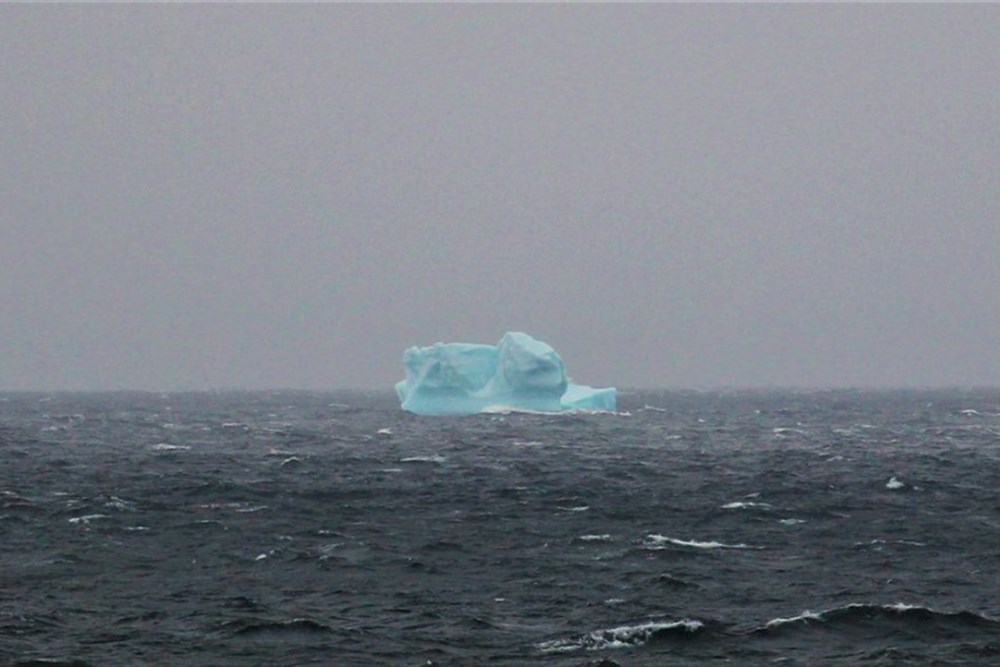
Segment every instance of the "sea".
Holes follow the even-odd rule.
[[[237,666],[251,665],[637,667],[683,665],[1000,665],[1000,389],[939,390],[693,391],[621,392],[618,413],[556,415],[503,413],[443,418],[408,415],[389,392],[0,393],[0,664],[20,667],[126,665]]]

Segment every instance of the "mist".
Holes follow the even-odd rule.
[[[402,377],[402,350],[441,341],[496,342],[505,330],[524,330],[559,350],[573,376],[601,386],[682,388],[996,385],[1000,379],[1000,96],[1000,9],[995,5],[382,5],[71,5],[0,5],[0,390],[57,389],[350,388],[387,390]]]

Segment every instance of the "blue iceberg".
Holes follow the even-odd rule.
[[[506,332],[497,345],[440,342],[428,347],[411,347],[404,352],[406,378],[394,386],[403,409],[421,415],[460,415],[511,410],[517,411],[560,412],[574,410],[599,411],[614,411],[616,407],[616,388],[596,388],[570,383],[563,360],[552,347],[522,332]]]

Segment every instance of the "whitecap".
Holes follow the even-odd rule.
[[[650,534],[646,536],[644,546],[649,549],[661,549],[665,548],[669,545],[701,549],[762,549],[762,547],[753,546],[741,543],[737,544],[729,544],[716,541],[706,541],[684,540],[657,534]]]
[[[105,504],[106,507],[123,511],[135,511],[135,502],[124,500],[115,496],[111,496]]]
[[[606,542],[611,541],[611,534],[583,534],[585,535],[580,535],[577,539],[581,541],[588,542]]]
[[[905,483],[899,480],[894,476],[885,484],[887,489],[894,490],[906,487]]]
[[[992,624],[997,622],[989,617],[971,612],[942,612],[926,606],[897,602],[892,604],[882,604],[854,603],[830,609],[817,613],[806,611],[797,616],[786,618],[776,618],[769,621],[754,632],[764,631],[782,627],[786,625],[816,623],[826,623],[845,616],[849,617],[860,612],[868,616],[873,613],[890,612],[901,614],[906,614],[910,612],[924,612],[941,617],[955,617],[970,616],[977,621],[984,621]]]
[[[703,622],[691,619],[686,619],[679,621],[656,621],[597,630],[573,639],[559,639],[542,642],[536,645],[544,653],[558,653],[585,650],[591,651],[632,647],[644,645],[657,634],[674,630],[689,633],[697,632],[703,628]]]
[[[854,547],[872,546],[876,546],[894,544],[910,546],[916,546],[921,547],[926,546],[926,543],[912,540],[899,539],[893,540],[888,540],[878,538],[865,542],[855,542]]]
[[[407,457],[399,459],[399,462],[404,463],[443,463],[447,460],[444,456],[438,455],[431,455],[427,456],[419,456]]]
[[[235,510],[238,513],[255,513],[269,508],[265,505],[260,505],[258,506],[251,506],[241,507]]]
[[[316,550],[319,552],[318,560],[322,561],[327,561],[334,557],[336,551],[338,550],[344,545],[341,541],[336,543],[330,543],[322,545]]]
[[[109,515],[101,514],[91,514],[89,515],[85,515],[68,519],[68,522],[72,524],[88,524],[92,521],[97,520],[110,518]]]
[[[187,445],[175,445],[167,443],[157,443],[159,444],[151,445],[151,449],[155,451],[180,451],[189,450],[192,448]]]
[[[760,502],[750,502],[734,501],[721,506],[722,509],[743,509],[758,508],[768,510],[772,509],[774,507],[768,503]]]
[[[797,616],[786,618],[776,618],[765,623],[764,628],[771,629],[785,625],[812,622],[823,622],[822,613],[819,614],[808,611],[806,611]]]
[[[231,509],[241,513],[253,513],[269,508],[265,505],[252,505],[248,502],[244,501],[232,501],[230,502],[216,502],[206,503],[198,505],[199,508],[216,510],[223,509]]]
[[[787,427],[772,428],[772,432],[776,438],[777,437],[803,436],[808,435],[806,431],[799,429]]]
[[[392,429],[390,428],[382,428],[377,431],[377,434],[384,435],[392,435],[393,433]]]

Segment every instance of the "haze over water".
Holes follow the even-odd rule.
[[[0,125],[0,389],[388,388],[399,379],[401,350],[438,341],[492,342],[502,330],[526,330],[558,348],[575,373],[625,387],[891,386],[997,385],[1000,264],[998,108],[1000,10],[994,5],[183,5],[7,5],[0,7]]]

